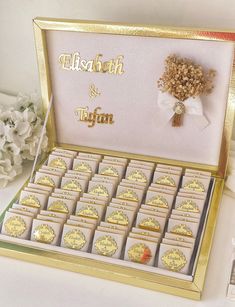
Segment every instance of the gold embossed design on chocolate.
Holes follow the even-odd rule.
[[[196,191],[201,192],[205,192],[205,188],[203,184],[203,183],[196,179],[193,179],[185,183],[185,185],[183,187],[184,189]]]
[[[67,165],[66,163],[62,158],[58,157],[59,158],[56,158],[50,161],[49,166],[51,167],[63,169],[67,169]]]
[[[108,256],[110,257],[114,255],[118,249],[118,246],[114,238],[109,235],[105,235],[98,238],[95,243],[95,249],[96,251],[99,255]]]
[[[138,196],[133,190],[129,189],[126,189],[124,190],[117,195],[117,198],[127,200],[134,201],[138,201],[138,199],[139,201]]]
[[[73,179],[68,181],[62,186],[62,189],[75,191],[80,192],[82,191],[82,187],[81,185],[77,180]]]
[[[86,243],[86,238],[82,231],[78,229],[74,229],[70,231],[69,231],[65,234],[63,240],[64,238],[64,243],[67,248],[69,248],[79,250],[83,248]]]
[[[92,172],[92,168],[91,167],[88,163],[84,162],[79,162],[81,163],[76,164],[74,168],[74,170],[81,172],[90,172],[88,173]]]
[[[96,219],[100,218],[99,217],[98,211],[93,207],[89,205],[85,206],[79,209],[76,214],[78,216],[86,217]]]
[[[185,224],[181,224],[183,223],[176,225],[175,225],[170,232],[172,233],[188,236],[192,237],[193,235],[192,230]]]
[[[155,183],[165,185],[171,186],[175,187],[176,185],[175,181],[174,180],[171,176],[167,175],[166,175],[159,177],[156,181]]]
[[[113,211],[107,218],[107,222],[114,224],[118,224],[120,225],[127,226],[129,224],[129,220],[128,217],[123,211],[117,210],[118,211]]]
[[[161,258],[163,264],[167,269],[172,271],[177,272],[181,271],[183,269],[187,262],[186,258],[182,251],[181,251],[178,249],[170,249],[163,254]]]
[[[101,175],[109,176],[113,176],[118,177],[119,175],[117,169],[116,169],[112,166],[108,166],[103,168],[102,168],[100,172]]]
[[[155,196],[154,196],[147,201],[146,204],[147,205],[155,206],[163,208],[167,208],[167,209],[169,208],[168,201],[163,196],[159,195]]]
[[[53,179],[50,177],[46,175],[45,176],[39,177],[36,182],[38,184],[44,185],[48,186],[55,187],[55,183]]]
[[[153,231],[160,232],[161,228],[160,230],[160,224],[156,219],[152,217],[147,217],[149,218],[146,218],[140,221],[140,224],[139,222],[138,227],[144,229]]]
[[[107,188],[100,184],[97,184],[99,185],[95,185],[94,188],[93,186],[89,192],[89,194],[101,196],[109,196],[109,193]]]
[[[38,242],[45,243],[49,244],[53,242],[53,241],[56,236],[56,235],[53,228],[50,226],[46,224],[41,224],[36,227],[33,233],[33,235],[34,239]]]
[[[57,200],[53,202],[48,206],[48,210],[51,211],[59,212],[64,213],[69,213],[68,207],[67,207],[66,203],[61,200]]]
[[[16,237],[20,237],[25,231],[27,227],[25,222],[23,218],[19,216],[13,216],[6,220],[6,221],[4,224],[4,228],[6,232],[9,236]]]
[[[20,204],[23,205],[33,207],[39,208],[41,207],[39,199],[35,196],[30,194],[30,195],[27,196],[20,200]]]
[[[128,180],[136,181],[139,182],[146,183],[147,181],[146,175],[140,170],[135,170],[131,172],[127,177]]]
[[[129,248],[128,252],[128,256],[131,261],[139,263],[146,264],[151,260],[152,256],[151,250],[149,248],[146,244],[142,243],[136,243]]]
[[[183,211],[192,212],[198,213],[200,212],[199,208],[196,203],[197,202],[195,202],[191,200],[186,200],[177,205],[177,208],[175,209]]]

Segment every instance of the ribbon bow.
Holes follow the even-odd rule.
[[[192,117],[192,118],[198,127],[199,129],[203,129],[207,127],[209,124],[209,122],[203,113],[203,109],[201,100],[198,96],[194,98],[191,97],[182,102],[184,103],[185,109],[185,114],[193,116]],[[179,100],[168,93],[166,92],[159,92],[158,101],[158,105],[160,109],[164,111],[166,117],[166,121],[169,122],[174,115],[175,114],[174,109],[175,104],[179,101]]]

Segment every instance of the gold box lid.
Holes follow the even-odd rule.
[[[215,176],[224,177],[226,172],[234,114],[235,91],[234,52],[235,33],[231,31],[224,31],[182,28],[162,27],[151,25],[136,25],[91,21],[35,18],[34,27],[43,103],[46,112],[52,92],[53,94],[53,108],[50,114],[47,128],[51,147],[60,146],[82,150],[160,162],[211,171]],[[164,71],[164,60],[173,53],[183,58],[189,58],[207,69],[211,68],[216,71],[215,86],[211,94],[199,98],[201,109],[194,114],[195,108],[191,107],[192,113],[186,111],[183,125],[179,127],[172,127],[168,111],[172,103],[168,96],[161,93],[157,84]]]

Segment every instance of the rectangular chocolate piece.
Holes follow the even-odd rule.
[[[127,239],[125,251],[124,260],[152,266],[154,265],[155,258],[157,247],[157,243],[141,239],[134,238],[128,237]]]
[[[120,234],[114,233],[110,233],[103,231],[96,230],[95,233],[93,241],[92,249],[92,253],[108,257],[116,258],[118,259],[120,258],[125,236]]]
[[[31,235],[31,241],[35,241],[41,243],[49,244],[54,245],[58,245],[62,228],[62,224],[55,222],[51,221],[47,221],[35,219],[33,221]]]

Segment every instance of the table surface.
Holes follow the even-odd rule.
[[[209,307],[226,307],[235,306],[235,302],[230,301],[226,298],[226,294],[232,248],[231,241],[235,234],[235,199],[227,195],[223,195],[209,264],[202,301],[198,302],[148,290],[143,289],[78,274],[11,259],[0,256],[0,306],[3,307],[33,307],[41,306],[45,307],[100,306],[104,307],[109,306],[131,306],[136,307],[140,306],[177,307],[197,307],[202,306]],[[2,211],[7,205],[22,185],[31,172],[32,163],[25,164],[24,173],[6,188],[0,191],[0,210]]]

